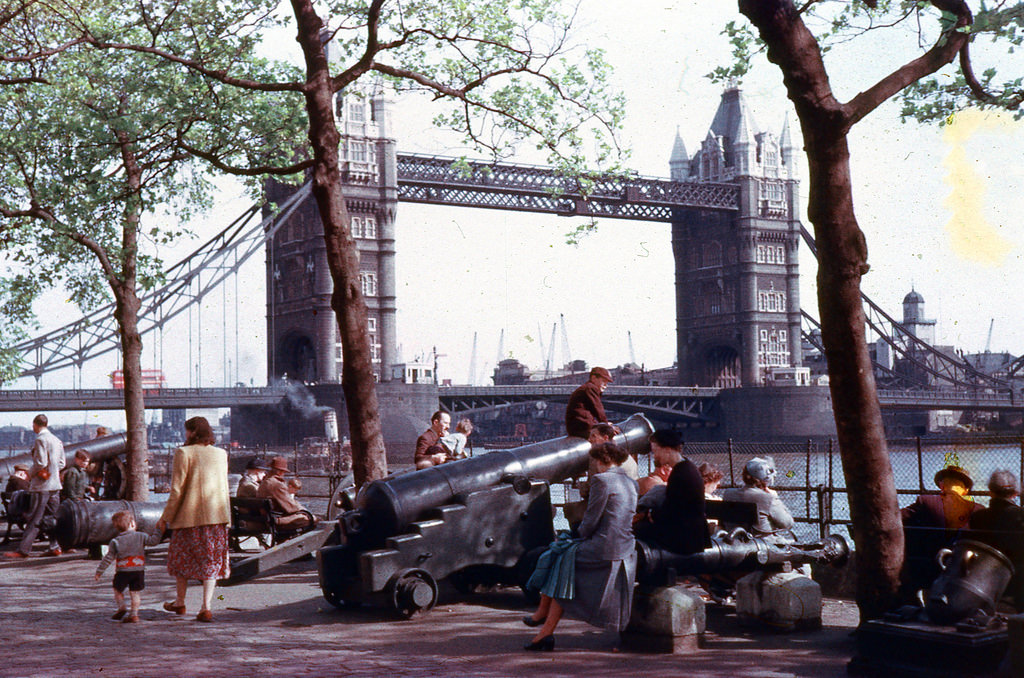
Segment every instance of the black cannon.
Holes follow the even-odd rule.
[[[454,585],[465,590],[477,584],[523,583],[530,573],[524,558],[529,551],[548,545],[554,538],[549,484],[586,473],[591,443],[579,438],[564,437],[508,450],[502,450],[376,481],[364,486],[355,499],[356,508],[342,514],[338,528],[340,546],[325,547],[317,552],[320,585],[325,599],[337,607],[382,599],[406,616],[433,606],[437,598],[437,581],[450,577]],[[635,454],[648,452],[652,425],[639,413],[618,424],[622,432],[613,440]]]
[[[62,549],[94,547],[107,543],[118,534],[111,521],[112,516],[119,511],[129,511],[135,519],[138,531],[153,533],[165,507],[165,502],[139,502],[123,500],[105,501],[93,501],[79,500],[62,502],[57,512],[54,534]]]
[[[639,583],[662,584],[676,575],[686,575],[781,570],[789,565],[818,564],[841,565],[849,558],[850,549],[845,539],[838,535],[831,535],[820,541],[808,543],[785,542],[768,537],[755,537],[740,529],[730,534],[721,532],[711,540],[711,546],[701,552],[685,555],[670,552],[637,539],[638,566],[636,579]]]
[[[82,450],[88,452],[92,461],[101,461],[115,457],[125,453],[127,446],[126,434],[119,433],[64,446],[66,464],[71,465],[75,452]],[[7,477],[13,473],[15,465],[33,465],[31,452],[18,455],[0,459],[0,477]]]

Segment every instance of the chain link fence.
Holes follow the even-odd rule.
[[[742,485],[742,470],[749,458],[771,456],[776,466],[775,488],[798,524],[797,534],[802,538],[819,538],[850,522],[846,485],[838,445],[832,440],[798,443],[755,443],[751,442],[687,443],[683,453],[697,464],[705,462],[716,466],[723,474],[722,488]],[[1017,437],[931,440],[918,438],[891,440],[887,445],[901,507],[911,503],[914,496],[924,493],[939,493],[934,481],[935,472],[951,464],[964,468],[976,482],[970,496],[976,501],[987,504],[987,482],[991,473],[998,469],[1010,470],[1019,478],[1024,477],[1024,439]]]

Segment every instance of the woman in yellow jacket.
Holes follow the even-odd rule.
[[[168,551],[168,572],[176,578],[176,596],[174,601],[165,603],[163,608],[177,614],[186,614],[185,596],[190,579],[202,581],[203,598],[197,621],[212,622],[211,606],[217,579],[226,578],[230,572],[228,553],[228,527],[230,520],[227,457],[225,450],[212,446],[216,439],[208,422],[204,417],[193,417],[185,422],[186,444],[174,451],[170,495],[157,528],[173,530]]]

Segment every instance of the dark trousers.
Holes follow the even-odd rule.
[[[45,517],[51,516],[55,519],[57,510],[59,506],[59,491],[46,491],[42,492],[30,491],[31,501],[29,510],[26,516],[26,523],[22,539],[18,549],[22,553],[28,555],[31,551],[33,545],[40,530],[41,525]],[[56,548],[56,542],[51,534],[50,539],[50,549]]]

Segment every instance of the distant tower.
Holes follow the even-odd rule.
[[[672,238],[676,265],[677,347],[680,384],[728,387],[763,384],[770,368],[802,365],[797,249],[800,236],[798,183],[795,158],[788,122],[784,122],[780,136],[759,130],[738,87],[727,88],[712,123],[697,152],[687,159],[681,137],[677,134],[670,163],[673,180],[736,183],[740,188],[739,213],[731,214],[707,210],[681,210],[673,221]]]
[[[924,319],[924,307],[925,301],[921,295],[913,289],[903,299],[903,326],[917,338],[930,345],[935,345],[935,329],[937,321],[933,319]]]
[[[395,220],[397,203],[396,144],[389,127],[389,105],[382,92],[368,94],[349,87],[336,97],[335,116],[341,138],[339,151],[348,212],[351,218],[351,231],[360,254],[359,282],[368,307],[368,326],[375,372],[380,381],[389,381],[396,356]],[[314,198],[308,198],[268,245],[267,275],[268,313],[268,374],[273,377],[287,376],[309,382],[341,382],[342,352],[337,320],[330,306],[333,284],[327,263],[322,224]],[[294,189],[270,180],[266,187],[267,203],[281,203]],[[328,44],[329,59],[334,59]]]

